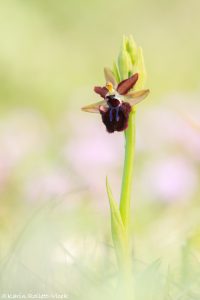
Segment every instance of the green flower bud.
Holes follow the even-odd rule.
[[[139,73],[139,78],[134,88],[134,90],[139,90],[143,89],[146,81],[146,70],[144,62],[143,53],[142,49],[140,46],[138,49],[137,56],[137,60],[134,67],[134,71],[138,73]]]
[[[131,59],[132,65],[134,65],[137,59],[137,46],[132,36],[130,35],[128,39],[127,37],[126,46],[127,52],[128,52]]]
[[[114,62],[113,65],[113,73],[118,84],[121,80],[120,79],[120,77],[119,70],[116,62]]]
[[[144,63],[143,55],[141,47],[137,47],[137,46],[132,36],[131,35],[128,37],[124,36],[123,38],[122,47],[118,57],[118,63],[114,63],[113,72],[117,81],[118,82],[119,82],[130,77],[134,74],[137,73],[139,74],[139,78],[135,86],[134,85],[134,90],[138,90],[143,89],[145,84],[146,78],[146,71]]]
[[[132,72],[132,64],[130,56],[126,48],[126,38],[124,38],[122,48],[119,54],[118,61],[119,75],[120,73],[120,80],[123,80],[128,78]]]

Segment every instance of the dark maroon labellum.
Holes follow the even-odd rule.
[[[105,124],[106,128],[109,133],[113,133],[115,131],[121,131],[125,130],[128,126],[128,121],[129,115],[131,111],[131,106],[130,104],[126,102],[122,102],[114,97],[115,96],[108,96],[107,102],[109,107],[105,110],[100,107],[100,111],[102,118],[103,123]]]

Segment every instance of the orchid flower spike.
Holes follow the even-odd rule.
[[[102,120],[105,125],[108,132],[112,133],[115,131],[124,131],[128,126],[129,115],[133,107],[140,102],[149,94],[149,90],[131,91],[134,87],[139,77],[138,73],[136,73],[130,77],[122,81],[117,84],[115,77],[111,70],[105,67],[104,72],[106,83],[104,87],[96,86],[94,89],[95,92],[100,95],[103,99],[102,101],[89,105],[83,107],[82,110],[86,112],[97,113],[101,113]]]

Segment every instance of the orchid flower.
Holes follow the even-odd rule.
[[[122,81],[117,84],[115,77],[111,70],[105,67],[104,72],[106,83],[105,87],[95,86],[94,91],[101,96],[105,100],[86,106],[81,109],[86,112],[97,113],[101,113],[102,120],[105,125],[108,132],[111,133],[115,131],[123,131],[128,128],[128,123],[129,115],[133,107],[144,99],[148,95],[149,89],[137,91],[132,91],[139,77],[138,73],[136,73],[130,77]]]

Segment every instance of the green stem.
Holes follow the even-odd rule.
[[[135,112],[134,110],[130,113],[129,120],[129,125],[125,133],[125,156],[123,174],[122,185],[121,189],[120,210],[121,216],[127,236],[128,241],[129,240],[130,226],[130,218],[131,198],[132,182],[133,170],[133,166],[135,147]]]

